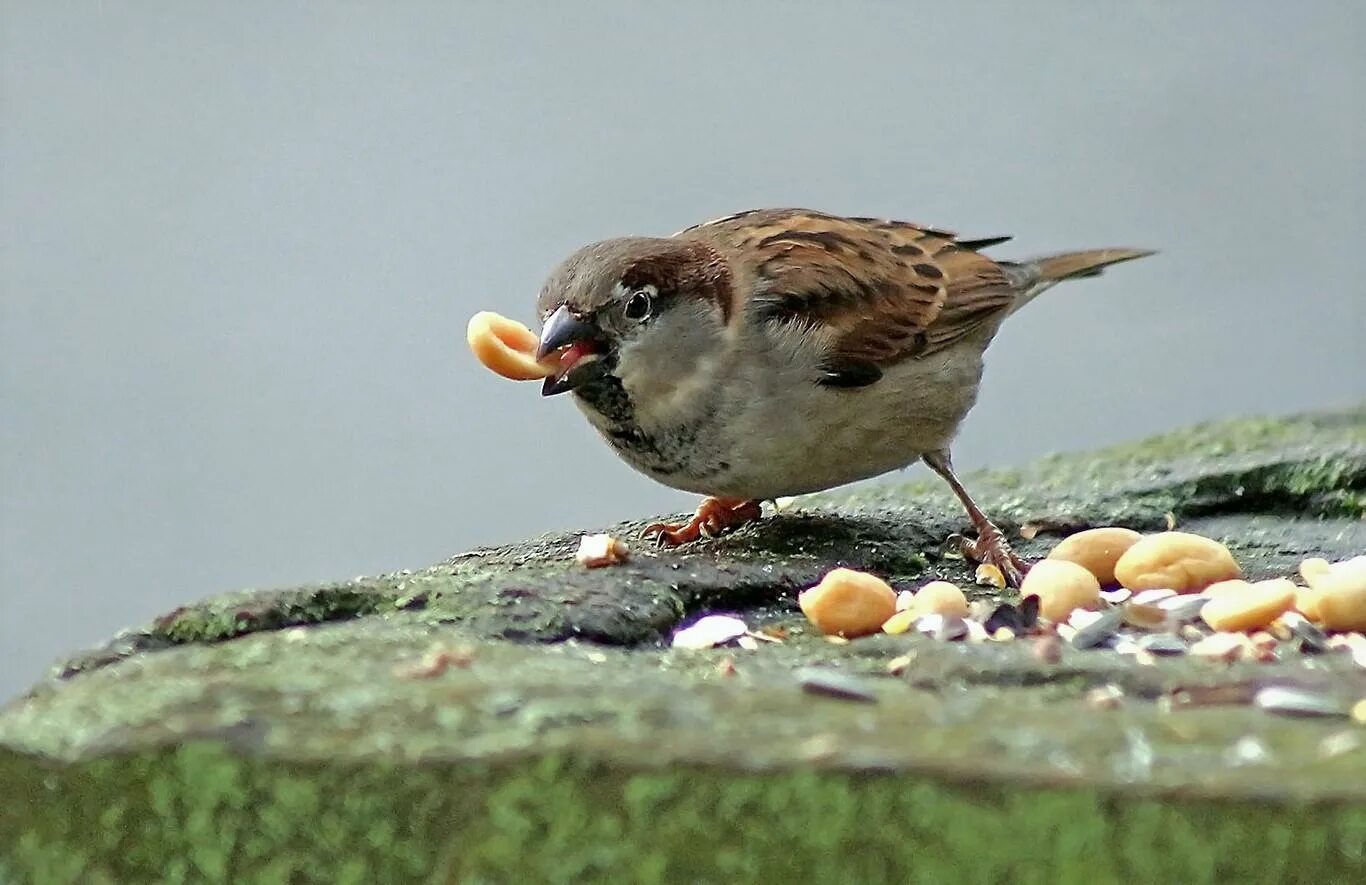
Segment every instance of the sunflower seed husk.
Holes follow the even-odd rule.
[[[1188,653],[1189,645],[1177,635],[1169,633],[1154,633],[1143,636],[1136,642],[1140,649],[1154,655],[1165,656],[1183,655]]]
[[[1165,611],[1171,619],[1178,622],[1193,621],[1198,618],[1201,610],[1208,601],[1208,598],[1198,594],[1186,594],[1157,602],[1157,606]]]
[[[938,614],[930,614],[917,619],[914,625],[917,632],[940,641],[957,641],[966,638],[969,633],[969,628],[966,620],[958,616],[946,616]]]
[[[1000,603],[984,621],[984,626],[988,632],[994,635],[1001,629],[1008,629],[1016,633],[1020,632],[1023,628],[1023,620],[1017,607],[1009,603]]]
[[[1224,632],[1212,634],[1197,641],[1189,647],[1188,652],[1194,656],[1231,662],[1244,656],[1250,648],[1250,643],[1244,635]]]
[[[695,649],[713,648],[743,637],[749,629],[743,620],[729,615],[709,615],[701,618],[692,624],[676,632],[672,639],[672,646],[676,648]]]
[[[865,680],[837,672],[828,668],[807,667],[798,671],[798,680],[804,692],[838,699],[865,702],[877,702],[877,697]]]
[[[1287,627],[1294,638],[1299,640],[1301,653],[1318,654],[1328,651],[1328,639],[1323,630],[1299,613],[1291,611],[1282,615],[1280,621]]]
[[[1084,626],[1079,628],[1071,638],[1070,643],[1074,648],[1083,649],[1096,648],[1109,643],[1115,636],[1119,626],[1123,620],[1123,610],[1116,608],[1101,613]]]
[[[1259,708],[1279,715],[1305,717],[1348,717],[1351,712],[1350,707],[1332,696],[1317,692],[1288,686],[1269,686],[1257,692],[1253,702]]]
[[[1131,601],[1123,607],[1124,623],[1129,626],[1143,630],[1155,630],[1164,627],[1168,621],[1168,612],[1156,605],[1138,604]]]
[[[1142,605],[1153,605],[1177,595],[1176,591],[1172,589],[1152,589],[1141,591],[1133,596],[1131,603]]]

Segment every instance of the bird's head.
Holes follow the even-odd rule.
[[[546,379],[542,394],[548,396],[575,390],[592,403],[591,389],[600,382],[614,380],[632,394],[650,396],[668,392],[704,358],[719,348],[730,312],[731,288],[729,267],[715,250],[703,243],[669,238],[620,238],[594,243],[577,251],[553,270],[538,299],[538,313],[543,323],[537,359],[558,358],[559,370]]]

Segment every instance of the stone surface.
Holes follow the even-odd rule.
[[[912,632],[831,644],[802,621],[795,594],[837,564],[872,570],[901,588],[939,576],[971,588],[971,569],[939,551],[944,537],[967,527],[951,497],[931,481],[811,497],[800,508],[684,552],[636,549],[628,565],[588,571],[572,563],[577,535],[471,552],[422,571],[304,588],[233,594],[192,604],[60,665],[50,679],[0,713],[0,879],[47,881],[504,881],[512,868],[543,880],[922,879],[1209,881],[1358,876],[1366,869],[1366,730],[1346,719],[1277,717],[1249,703],[1259,687],[1288,683],[1349,703],[1366,695],[1366,673],[1343,654],[1230,665],[1178,656],[1143,666],[1111,652],[1063,648],[1060,661],[1039,660],[1028,644],[940,643]],[[1343,558],[1366,550],[1366,410],[1338,414],[1211,425],[1091,455],[1052,458],[1024,470],[974,475],[968,485],[1015,534],[1028,525],[1021,552],[1038,557],[1068,530],[1114,523],[1148,531],[1175,524],[1229,543],[1251,579],[1292,574],[1303,556]],[[699,651],[667,648],[671,630],[706,612],[737,612],[753,626],[787,631],[786,642]],[[847,700],[802,689],[824,667],[876,700]],[[1182,697],[1227,702],[1181,706]],[[644,523],[614,528],[623,538]]]

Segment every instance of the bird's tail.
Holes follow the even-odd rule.
[[[1067,252],[1011,263],[1005,269],[1023,295],[1016,304],[1016,309],[1026,303],[1045,290],[1064,280],[1097,276],[1108,266],[1156,254],[1151,250],[1120,248],[1110,248]]]
[[[1149,256],[1156,253],[1150,250],[1112,248],[1068,252],[1034,259],[1022,264],[1034,270],[1037,280],[1054,282],[1075,278],[1099,275],[1105,267],[1126,261]]]

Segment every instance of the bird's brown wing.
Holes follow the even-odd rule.
[[[736,273],[734,316],[746,309],[766,318],[823,327],[830,342],[829,358],[834,367],[876,367],[850,376],[852,384],[861,377],[875,380],[881,368],[945,348],[1012,304],[1017,294],[1000,265],[974,250],[1003,240],[959,241],[953,232],[911,223],[870,218],[845,218],[797,208],[746,211],[687,229],[675,236],[704,239],[728,257]]]

